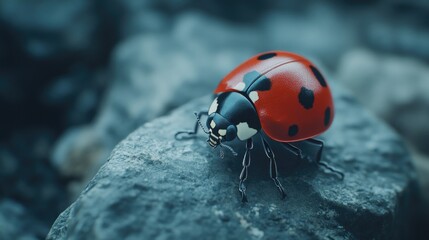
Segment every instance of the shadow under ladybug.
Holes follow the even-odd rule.
[[[239,177],[239,190],[242,202],[247,202],[246,187],[244,183],[248,176],[248,171],[251,161],[251,153],[254,147],[253,137],[259,136],[265,153],[270,162],[269,167],[270,176],[281,195],[282,200],[286,195],[284,189],[278,178],[278,171],[275,155],[269,142],[278,142],[281,146],[295,155],[298,159],[307,159],[339,175],[343,180],[344,174],[321,161],[323,142],[313,138],[328,129],[332,122],[334,106],[330,90],[324,78],[311,62],[300,56],[292,53],[277,51],[264,53],[249,59],[235,69],[222,80],[215,91],[217,95],[207,111],[195,112],[196,122],[193,130],[180,131],[175,134],[175,138],[179,140],[196,136],[199,126],[208,136],[207,142],[213,148],[219,147],[229,149],[234,155],[238,155],[233,149],[224,143],[236,139],[246,142],[242,165],[242,170]],[[207,116],[206,129],[200,120],[202,116]],[[221,149],[221,158],[224,153]],[[314,158],[308,157],[314,154]],[[303,140],[307,144],[302,144]],[[301,149],[304,145],[305,149]]]

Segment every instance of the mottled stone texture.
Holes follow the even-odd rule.
[[[287,200],[281,200],[277,191],[268,174],[268,160],[261,154],[262,149],[257,144],[249,175],[248,185],[249,203],[241,204],[237,187],[244,145],[236,141],[230,145],[241,153],[238,158],[228,152],[223,159],[206,144],[204,136],[185,141],[176,141],[173,136],[176,130],[193,127],[193,111],[206,108],[210,101],[210,96],[195,100],[164,117],[151,121],[131,134],[114,149],[108,162],[104,165],[75,202],[59,216],[48,235],[48,239],[165,239],[278,239],[286,237],[290,239],[397,239],[413,236],[413,220],[416,183],[414,171],[410,163],[410,157],[398,136],[390,129],[363,109],[341,89],[334,86],[336,106],[336,116],[331,129],[322,136],[326,145],[323,160],[343,171],[347,175],[343,181],[310,163],[293,159],[290,154],[281,151],[278,145],[273,146],[279,161],[281,180],[288,194]]]

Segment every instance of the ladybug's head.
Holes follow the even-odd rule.
[[[213,113],[208,117],[207,122],[207,126],[209,130],[209,137],[207,141],[210,146],[214,148],[221,144],[221,142],[226,141],[230,141],[236,138],[237,134],[237,130],[235,126],[229,122],[229,121],[219,114],[217,113]]]

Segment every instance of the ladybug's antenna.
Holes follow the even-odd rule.
[[[197,112],[194,112],[194,114],[196,117],[198,123],[202,129],[206,134],[210,134],[209,131],[207,131],[201,122]]]
[[[231,151],[231,153],[235,156],[239,155],[237,153],[237,152],[234,151],[232,147],[229,146],[222,143],[218,144],[222,147],[224,147]],[[221,153],[221,158],[223,158],[224,154],[222,150],[223,149],[220,149]]]

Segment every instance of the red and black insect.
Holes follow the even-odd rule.
[[[266,138],[279,142],[290,151],[302,158],[301,150],[292,143],[305,140],[319,146],[319,150],[316,162],[321,165],[339,174],[343,177],[342,173],[330,167],[326,163],[320,162],[321,154],[323,147],[323,142],[312,138],[328,129],[333,121],[334,113],[334,105],[330,89],[324,77],[312,63],[303,57],[289,52],[274,51],[260,54],[249,59],[236,68],[223,79],[215,90],[216,97],[207,111],[196,113],[197,121],[193,131],[181,131],[176,133],[176,138],[181,134],[188,134],[188,136],[195,136],[198,130],[198,123],[209,136],[208,144],[215,149],[218,145],[232,149],[222,143],[237,138],[242,141],[246,141],[246,150],[243,161],[243,168],[240,175],[239,191],[241,192],[243,202],[247,201],[246,190],[244,182],[247,178],[247,173],[250,162],[250,153],[253,147],[253,137],[261,131],[265,134],[260,134],[265,152],[270,161],[270,175],[281,194],[282,198],[286,196],[283,188],[278,179],[278,174],[276,160]],[[207,115],[207,131],[199,120],[202,115]]]

